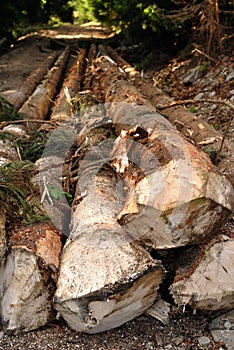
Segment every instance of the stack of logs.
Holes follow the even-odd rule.
[[[165,117],[158,113],[155,105],[170,100],[160,90],[152,86],[143,94],[133,84],[141,78],[138,72],[126,62],[111,48],[92,44],[86,58],[86,50],[81,48],[57,96],[57,89],[69,57],[69,48],[62,52],[39,85],[37,71],[32,74],[30,82],[36,78],[30,89],[24,84],[19,92],[9,97],[9,101],[28,117],[20,125],[8,125],[4,131],[25,134],[29,128],[38,129],[41,121],[50,115],[51,125],[57,125],[42,158],[37,161],[39,173],[33,180],[41,185],[43,203],[52,222],[23,225],[7,232],[5,226],[7,213],[0,210],[0,321],[4,332],[15,331],[28,331],[44,325],[53,320],[58,312],[72,329],[79,332],[96,333],[116,327],[142,314],[164,295],[158,292],[170,273],[175,276],[169,290],[175,304],[205,310],[229,310],[234,308],[234,241],[230,231],[223,226],[232,214],[234,198],[233,186],[226,178],[219,174],[207,155],[187,140],[168,120],[186,115],[186,122],[192,117],[183,107],[167,108],[164,112]],[[63,195],[60,201],[50,197],[47,186],[52,185],[64,190],[67,151],[75,144],[78,156],[76,188],[72,208]],[[74,116],[71,100],[83,95],[91,95],[100,100],[101,107],[90,107]],[[1,165],[19,160],[19,155],[10,143],[3,142],[0,153]],[[60,140],[58,134],[62,132],[68,142],[62,145],[60,154],[54,154],[52,145]],[[214,137],[218,145],[220,141],[220,135],[203,122],[203,129]],[[56,58],[56,54],[48,56],[47,64],[51,65]],[[194,132],[194,142],[204,136],[201,132]],[[197,131],[194,122],[190,127]]]

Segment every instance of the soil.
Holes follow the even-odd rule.
[[[188,308],[182,310],[176,306],[172,306],[168,324],[164,324],[150,316],[143,315],[128,323],[116,329],[96,335],[78,334],[68,328],[63,320],[59,319],[41,329],[24,334],[10,335],[0,335],[0,350],[21,349],[50,350],[61,349],[83,349],[87,350],[96,349],[102,350],[107,349],[117,350],[124,349],[138,350],[149,349],[186,349],[227,349],[221,340],[215,343],[209,331],[209,323],[214,315],[199,311],[195,314]],[[10,49],[0,55],[0,96],[5,98],[17,90],[38,65],[42,61],[55,49],[64,48],[68,43],[75,57],[78,48],[94,41],[107,40],[113,40],[114,34],[106,27],[95,25],[78,27],[70,25],[65,25],[54,29],[40,31],[19,39]],[[200,55],[191,58],[165,60],[165,54],[161,60],[155,59],[144,73],[155,81],[157,85],[176,100],[194,98],[200,93],[210,97],[234,100],[234,90],[233,79],[226,82],[227,77],[234,65],[230,52],[226,55],[223,55],[209,66],[206,58]],[[233,115],[233,110],[224,105],[203,103],[198,105],[192,105],[186,106],[200,118],[209,122],[223,134],[226,133],[225,139],[234,147],[233,123],[227,126]],[[184,74],[191,69],[191,65],[196,66],[200,65],[202,73],[197,80],[188,85],[183,83]],[[233,157],[230,161],[230,167],[223,169],[221,163],[220,170],[233,181],[234,177],[233,162]],[[132,57],[136,51],[134,47],[128,52],[132,60],[139,61],[139,57]],[[234,231],[233,218],[228,223],[230,230]],[[120,45],[119,50],[120,54],[124,53],[124,48]]]

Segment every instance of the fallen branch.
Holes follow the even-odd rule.
[[[163,105],[156,105],[156,108],[161,109],[169,108],[172,107],[180,105],[185,105],[195,103],[205,102],[210,103],[217,103],[229,106],[230,108],[234,109],[234,104],[226,100],[216,99],[211,99],[207,98],[205,99],[201,99],[197,100],[193,99],[180,100]]]

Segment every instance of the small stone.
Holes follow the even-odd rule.
[[[198,342],[200,346],[205,347],[209,345],[210,343],[210,339],[206,336],[202,336],[198,338]]]
[[[233,79],[234,79],[234,70],[232,70],[227,76],[225,79],[225,82],[227,82]]]
[[[225,345],[229,350],[233,349],[234,339],[234,310],[230,311],[225,313],[217,317],[209,324],[209,328],[212,336],[215,342],[219,342],[221,339]]]
[[[207,96],[202,92],[198,94],[197,94],[194,99],[194,100],[198,100],[203,99]]]
[[[153,350],[154,348],[154,343],[152,342],[148,342],[145,347],[146,349]]]
[[[212,91],[208,93],[208,96],[212,98],[213,97],[217,94],[216,93],[215,91]]]
[[[200,76],[201,78],[202,73],[200,69],[200,67],[196,67],[194,68],[189,71],[183,76],[182,80],[185,85],[194,83]]]

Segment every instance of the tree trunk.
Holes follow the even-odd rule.
[[[60,121],[66,119],[73,114],[71,103],[70,106],[65,93],[66,88],[71,99],[79,92],[82,78],[85,60],[86,53],[86,49],[81,49],[79,53],[75,62],[71,68],[69,74],[67,78],[64,82],[61,90],[53,108],[50,119],[53,121]]]
[[[217,150],[220,148],[222,137],[222,135],[209,124],[194,117],[194,115],[185,108],[181,106],[174,106],[165,108],[161,111],[159,110],[171,123],[175,125],[177,129],[181,132],[189,139],[193,140],[197,147],[202,148],[208,144],[213,144]],[[171,103],[175,102],[174,100],[165,94],[151,82],[148,81],[142,78],[133,80],[133,82],[136,86],[146,97],[154,106],[154,107],[168,105]],[[128,64],[125,60],[120,57],[116,51],[111,48],[112,47],[107,46],[107,49],[110,55],[116,62],[129,76],[139,76],[140,74],[135,68]],[[228,149],[229,147],[227,144],[226,146]]]
[[[27,118],[43,120],[47,117],[48,111],[56,92],[57,86],[61,78],[62,73],[67,61],[69,53],[69,48],[67,47],[61,54],[56,61],[54,66],[52,67],[47,76],[42,82],[43,83],[39,84],[34,92],[26,102],[20,109],[19,112],[25,114]],[[39,124],[30,123],[29,128],[37,129]]]
[[[61,262],[59,279],[55,296],[55,307],[61,314],[71,328],[79,332],[96,333],[116,327],[134,318],[144,312],[154,301],[157,296],[157,290],[162,280],[164,272],[160,263],[152,259],[147,251],[132,242],[132,240],[117,221],[116,216],[123,203],[123,184],[110,167],[102,167],[98,153],[92,153],[92,145],[89,144],[91,152],[80,167],[80,179],[77,190],[72,218],[72,229],[68,240],[63,251]]]
[[[10,248],[5,263],[0,266],[0,305],[1,323],[4,332],[28,331],[39,328],[44,325],[55,317],[52,301],[56,286],[57,275],[61,250],[61,238],[58,232],[49,224],[42,223],[40,224],[20,227],[9,233]]]
[[[233,237],[223,234],[219,234],[210,242],[200,248],[196,248],[197,252],[192,263],[188,263],[188,253],[190,258],[194,254],[192,248],[187,254],[182,254],[180,258],[182,262],[182,266],[178,269],[173,283],[170,288],[171,293],[176,303],[181,306],[189,305],[193,308],[209,311],[226,310],[230,310],[234,308],[234,274],[233,270],[234,254],[234,241]]]
[[[117,66],[104,57],[99,57],[94,64],[101,90],[105,93],[105,100],[108,104],[108,114],[117,130],[128,129],[131,136],[131,130],[136,129],[132,133],[132,139],[127,147],[129,161],[137,166],[130,164],[123,175],[129,189],[124,208],[118,216],[126,231],[143,245],[155,249],[164,249],[203,242],[215,233],[231,214],[233,207],[233,189],[230,183],[223,177],[219,175],[206,154],[197,150],[194,146],[185,140],[166,119],[156,112],[155,108],[128,82],[124,80],[125,76],[119,71]],[[117,151],[117,158],[121,159]],[[134,136],[138,142],[134,141]]]
[[[12,103],[15,107],[18,110],[25,102],[33,92],[37,86],[41,81],[47,72],[51,67],[54,61],[57,56],[57,52],[52,53],[48,55],[48,56],[33,72],[25,81],[19,89],[15,92],[8,96],[8,101]]]

